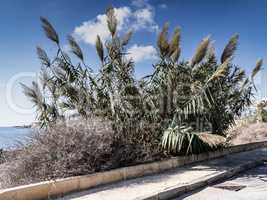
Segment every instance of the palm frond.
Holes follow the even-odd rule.
[[[170,127],[165,131],[164,132],[161,143],[162,147],[169,152],[173,153],[174,154],[196,154],[204,152],[209,150],[213,148],[217,148],[224,144],[225,140],[223,137],[216,135],[205,133],[196,133],[192,132],[192,128],[191,127],[181,126],[177,126],[173,127]]]

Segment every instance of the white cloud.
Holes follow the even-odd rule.
[[[157,54],[157,53],[156,49],[152,46],[151,45],[145,46],[141,45],[139,46],[136,44],[135,44],[129,48],[127,52],[128,53],[127,55],[128,59],[133,59],[133,61],[138,62],[142,62],[140,61],[155,59]]]
[[[151,9],[147,8],[143,8],[143,9],[136,10],[133,14],[136,21],[134,25],[133,25],[135,29],[146,29],[150,31],[156,31],[158,30],[158,26],[154,21],[154,15]]]
[[[165,4],[161,4],[160,3],[159,8],[163,9],[167,9],[169,7]]]
[[[148,0],[132,0],[132,5],[136,7],[151,7],[151,6],[148,2]]]
[[[118,24],[117,31],[120,32],[127,31],[128,29],[132,29],[135,31],[141,30],[141,29],[149,31],[158,31],[158,26],[154,20],[154,11],[150,7],[140,8],[134,11],[133,11],[128,7],[120,7],[115,9],[115,14],[118,20]],[[109,32],[107,27],[106,18],[106,14],[99,14],[95,18],[88,21],[84,22],[79,26],[75,28],[74,32],[74,36],[80,40],[86,43],[93,45],[95,44],[96,36],[99,35],[103,41],[107,40],[109,36]]]
[[[84,22],[83,22],[81,26],[76,27],[74,31],[74,35],[78,37],[78,38],[86,43],[88,43],[94,45],[97,36],[98,34],[101,38],[101,39],[105,41],[109,36],[109,32],[107,27],[106,16],[105,14],[99,14],[95,19]],[[127,21],[131,13],[131,10],[127,7],[123,7],[119,8],[115,8],[115,12],[118,22],[118,31],[120,31],[123,27],[123,26]]]

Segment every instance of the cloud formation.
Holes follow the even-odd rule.
[[[165,4],[161,4],[160,3],[159,8],[163,9],[167,9],[169,7]]]
[[[109,36],[109,32],[107,26],[106,18],[107,18],[106,14],[98,14],[96,18],[82,23],[83,24],[79,26],[74,29],[74,36],[75,36],[80,40],[84,42],[89,44],[94,45],[96,40],[97,35],[98,35],[102,38],[101,39],[105,41],[108,37]],[[127,24],[128,19],[132,12],[131,12],[130,8],[126,7],[121,7],[119,8],[115,8],[115,12],[118,22],[118,28],[117,26],[118,31],[121,31],[124,25]]]
[[[155,59],[156,57],[157,52],[155,48],[154,47],[150,45],[146,46],[134,44],[134,45],[129,48],[127,52],[128,53],[127,56],[128,59],[133,59],[133,61],[137,63],[142,61],[147,60]]]
[[[142,30],[153,31],[157,31],[159,28],[154,19],[154,10],[148,7],[139,8],[135,10],[131,10],[131,8],[127,7],[121,7],[117,8],[114,8],[116,17],[117,17],[118,23],[117,32],[124,32],[130,29],[135,31]],[[74,36],[80,40],[88,44],[95,45],[96,36],[99,35],[103,41],[107,40],[109,36],[109,32],[107,27],[106,18],[106,14],[99,14],[93,19],[84,22],[79,26],[75,28],[74,32]]]

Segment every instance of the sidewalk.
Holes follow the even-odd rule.
[[[208,199],[215,200],[232,200],[230,199],[237,200],[267,200],[267,164],[265,164],[244,172],[224,182],[207,187],[203,190],[185,194],[178,198],[172,200],[210,200]],[[240,190],[235,191],[224,188],[225,189],[219,188],[222,186],[232,186],[241,186]]]
[[[265,159],[267,159],[267,148],[262,148],[251,151],[225,156],[225,157],[192,165],[189,165],[172,170],[159,174],[134,179],[111,184],[80,192],[68,195],[64,197],[58,198],[58,200],[114,200],[119,200],[150,199],[165,199],[171,197],[174,193],[181,194],[206,185],[219,179],[229,177],[236,173],[254,166],[258,164]]]

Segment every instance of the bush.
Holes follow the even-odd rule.
[[[262,59],[258,60],[250,76],[240,67],[232,62],[237,46],[239,37],[237,34],[231,37],[222,52],[221,58],[217,59],[209,37],[204,38],[198,46],[192,59],[186,61],[180,59],[181,48],[180,46],[181,30],[177,27],[170,38],[168,23],[164,26],[159,34],[157,43],[158,51],[158,60],[154,65],[154,72],[138,81],[134,75],[134,61],[127,57],[127,45],[132,35],[131,30],[124,35],[117,33],[117,22],[115,9],[110,8],[107,12],[107,21],[110,37],[104,43],[98,35],[96,41],[96,50],[100,60],[99,71],[94,72],[84,61],[84,55],[78,44],[73,37],[68,37],[69,45],[72,53],[79,59],[78,63],[73,63],[72,56],[67,54],[61,46],[57,32],[46,18],[41,18],[42,26],[46,35],[58,48],[57,53],[54,59],[50,59],[47,53],[38,46],[37,52],[42,64],[41,79],[41,87],[34,81],[31,87],[23,85],[25,93],[35,105],[37,112],[37,117],[44,128],[58,119],[67,119],[64,114],[66,110],[73,112],[85,119],[89,117],[99,117],[109,119],[113,124],[112,128],[119,136],[121,141],[131,140],[131,145],[142,145],[141,137],[147,140],[146,145],[160,144],[161,137],[173,139],[172,142],[163,142],[163,148],[167,150],[178,145],[178,142],[191,145],[191,142],[186,142],[187,136],[192,135],[188,130],[195,132],[207,131],[217,135],[224,135],[229,126],[233,125],[236,117],[241,115],[245,108],[250,105],[254,90],[254,78],[261,69],[263,64]],[[152,125],[157,124],[158,129],[155,129],[155,133],[146,138],[147,134],[142,131],[144,126],[149,129]],[[177,130],[185,128],[184,131],[169,131],[177,126]],[[200,127],[196,122],[200,122],[205,125]],[[194,144],[198,148],[201,141]],[[182,142],[175,139],[178,138],[186,141]],[[153,133],[153,128],[147,133]],[[196,136],[197,140],[202,140]]]
[[[267,101],[265,100],[260,101],[257,105],[257,114],[256,112],[257,116],[257,121],[262,122],[267,122]]]
[[[76,175],[86,174],[106,169],[112,166],[110,159],[112,149],[111,148],[113,140],[113,133],[108,122],[100,120],[98,121],[94,120],[93,122],[85,121],[76,121],[68,124],[61,122],[51,126],[46,130],[36,130],[30,137],[27,142],[27,145],[19,147],[21,150],[12,163],[7,171],[7,176],[11,184],[20,184],[38,181],[41,180],[53,179],[59,177],[64,177]]]
[[[4,176],[5,187],[52,179],[72,176],[89,174],[95,172],[138,163],[155,159],[152,148],[141,144],[137,145],[128,140],[117,137],[112,130],[112,126],[111,122],[104,120],[89,119],[87,120],[72,120],[67,123],[59,122],[52,125],[47,129],[35,130],[33,134],[27,139],[26,145],[21,145],[17,154],[5,167]]]

